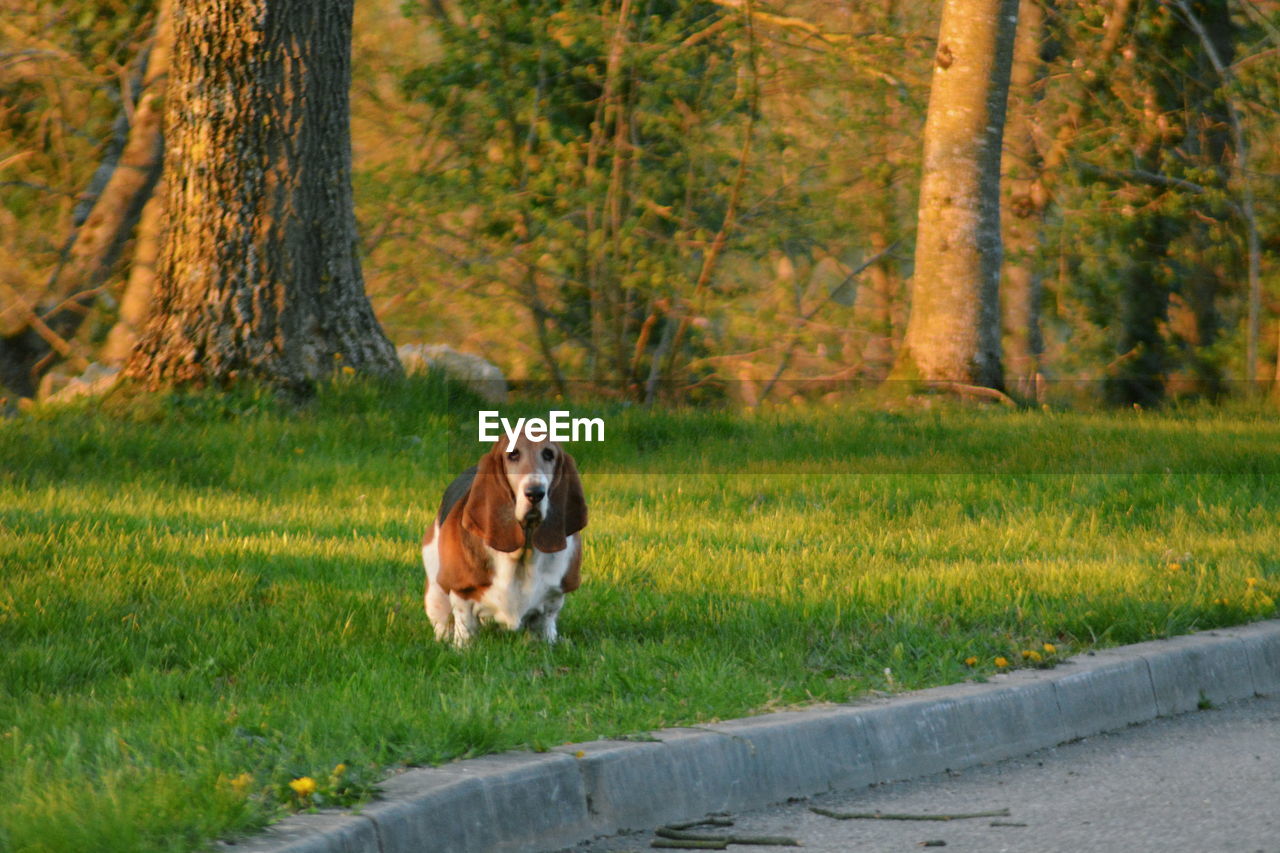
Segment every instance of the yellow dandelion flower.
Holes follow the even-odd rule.
[[[293,780],[289,783],[289,787],[299,796],[303,798],[309,797],[314,794],[317,788],[316,782],[313,778],[304,776]]]
[[[335,777],[339,777],[343,775],[346,771],[348,769],[346,763],[340,763],[336,765],[331,773],[331,775]]]
[[[345,364],[342,368],[342,374],[349,376],[354,375],[356,372],[355,368]]]
[[[1042,660],[1042,656],[1037,652],[1033,650],[1025,650],[1021,652],[1021,656],[1025,659],[1034,662],[1038,662]]]
[[[965,659],[964,662],[967,666],[974,667],[978,662],[978,658],[975,656],[970,656]]]
[[[1246,584],[1250,589],[1256,586],[1258,582],[1258,578],[1254,577],[1249,577],[1244,580]]]
[[[1055,645],[1047,642],[1043,644],[1043,650],[1046,654],[1053,655],[1057,653],[1057,650]]]
[[[999,668],[1004,668],[1009,665],[1009,661],[1005,657],[1001,656],[997,656],[994,660],[994,664]]]
[[[1180,563],[1174,562],[1168,563],[1168,569],[1175,572],[1180,570],[1182,567]]]
[[[245,794],[254,783],[254,778],[249,772],[244,772],[230,781],[230,785],[233,791],[238,794]]]

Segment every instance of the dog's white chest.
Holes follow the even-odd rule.
[[[521,553],[509,553],[490,551],[494,573],[493,582],[477,601],[477,615],[483,620],[492,621],[513,630],[542,615],[548,606],[554,604],[557,610],[562,597],[561,584],[569,568],[571,556],[579,546],[577,536],[568,536],[566,549],[552,554],[529,549]]]

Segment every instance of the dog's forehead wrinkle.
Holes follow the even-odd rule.
[[[512,460],[512,454],[506,452],[504,456],[507,473],[514,480],[521,479],[530,474],[538,473],[546,476],[550,476],[561,453],[558,443],[550,440],[532,441],[522,433],[517,440],[515,448],[516,458]],[[554,451],[550,459],[543,458],[543,450],[550,448]]]

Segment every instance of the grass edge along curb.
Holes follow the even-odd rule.
[[[546,753],[505,753],[404,772],[383,784],[384,798],[364,807],[358,814],[331,812],[290,816],[234,848],[239,853],[399,853],[430,847],[455,853],[467,851],[555,849],[608,834],[699,817],[708,812],[744,810],[799,796],[905,779],[1001,760],[1136,723],[1280,690],[1280,620],[1269,621],[1082,654],[1050,670],[1022,669],[980,684],[971,682],[923,690],[869,702],[772,713],[699,727],[665,729],[648,742],[601,741],[563,746]]]

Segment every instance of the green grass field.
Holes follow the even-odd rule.
[[[1044,665],[1088,646],[1122,643],[1273,616],[1280,593],[1280,421],[1260,410],[1090,414],[953,409],[908,412],[827,407],[744,414],[605,408],[606,443],[575,446],[591,506],[583,589],[570,597],[560,623],[565,642],[550,649],[521,636],[488,632],[464,653],[435,645],[422,606],[418,540],[447,480],[482,451],[473,441],[475,404],[430,378],[386,386],[337,383],[301,410],[250,394],[169,397],[50,411],[0,423],[0,850],[188,850],[261,825],[288,808],[360,801],[389,766],[565,743],[985,676],[1005,657],[1011,666]],[[301,796],[288,782],[314,778],[316,793]],[[502,409],[543,413],[545,404]]]

